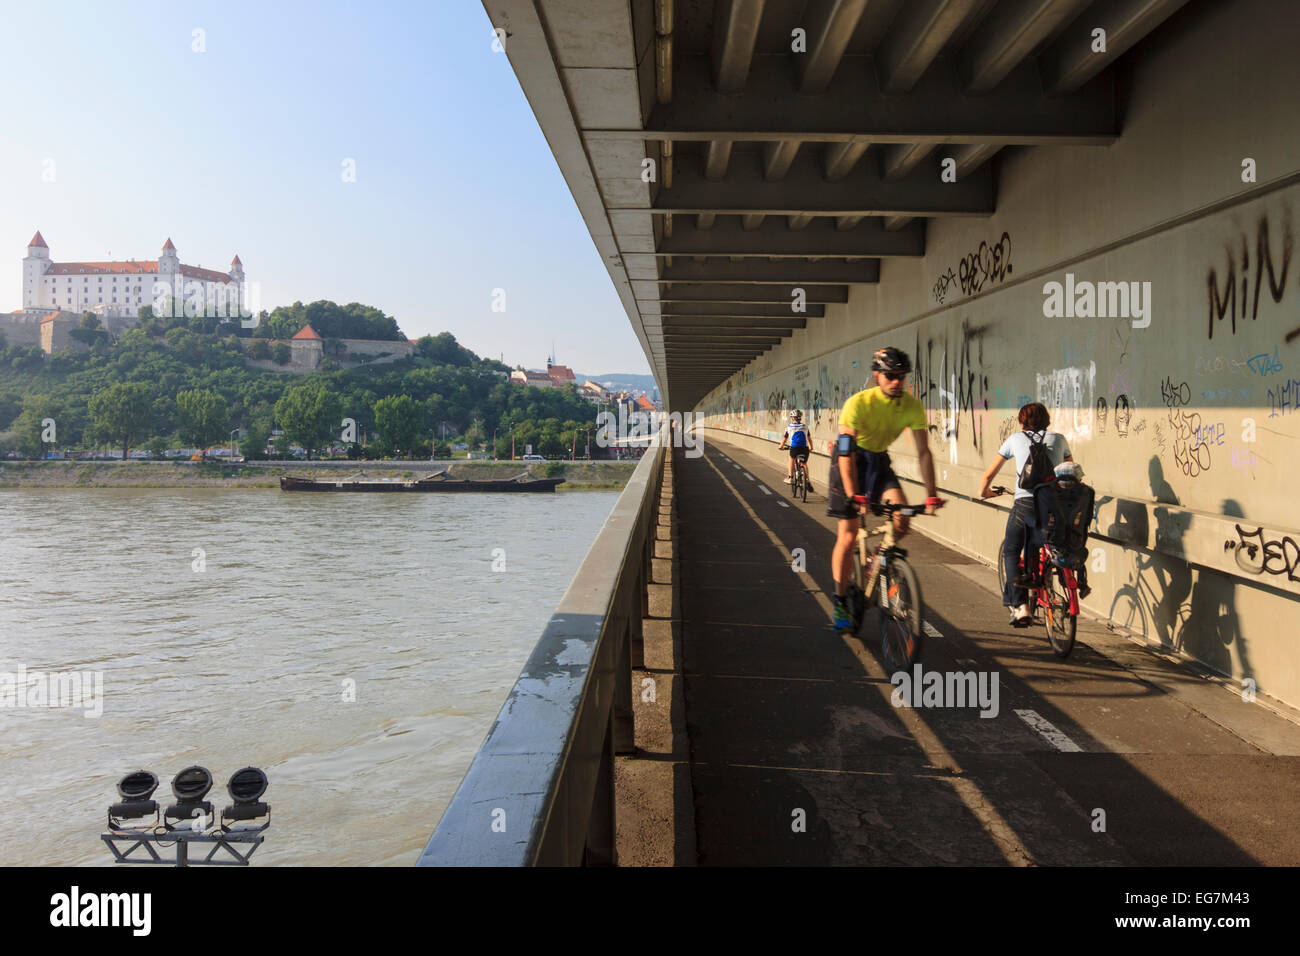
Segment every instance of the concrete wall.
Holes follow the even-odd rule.
[[[7,345],[41,345],[41,322],[50,313],[46,311],[24,311],[22,312],[0,314],[0,331],[3,335]]]
[[[1150,640],[1177,647],[1224,673],[1254,677],[1261,691],[1300,704],[1300,512],[1291,496],[1290,463],[1300,457],[1300,259],[1294,253],[1300,186],[1300,61],[1292,48],[1294,9],[1281,0],[1245,0],[1230,5],[1195,4],[1135,51],[1121,139],[1110,148],[1015,149],[1000,156],[998,211],[992,218],[931,221],[924,259],[884,261],[879,285],[853,287],[848,305],[838,305],[716,389],[699,406],[708,426],[751,437],[746,444],[776,441],[788,406],[805,408],[819,451],[833,437],[843,399],[866,385],[870,354],[888,343],[910,352],[917,370],[911,386],[927,407],[940,484],[954,504],[926,526],[962,549],[993,559],[1005,521],[1005,510],[969,499],[1023,402],[1043,400],[1098,493],[1089,610],[1118,620]],[[1045,317],[1045,283],[1069,281],[1136,283],[1150,318]],[[906,438],[891,450],[900,474],[917,475]],[[1253,159],[1257,182],[1243,182],[1245,159]]]

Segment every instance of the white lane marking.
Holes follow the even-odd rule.
[[[923,630],[926,635],[931,637],[942,638],[943,634],[936,629],[929,621],[923,621]]]
[[[742,472],[746,478],[752,481],[755,480],[754,477],[747,472]]]
[[[778,505],[784,508],[788,508],[789,506],[787,503],[782,500],[778,500]]]
[[[760,483],[758,486],[764,493],[770,496],[772,493],[766,486]]]
[[[1069,737],[1032,709],[1017,709],[1014,713],[1062,752],[1082,752],[1082,748],[1072,741]]]

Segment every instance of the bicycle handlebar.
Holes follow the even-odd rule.
[[[876,501],[873,506],[882,514],[897,514],[907,517],[914,517],[926,514],[925,506],[905,505],[900,505],[882,501]],[[864,495],[855,495],[850,499],[855,503],[864,507],[872,504]]]

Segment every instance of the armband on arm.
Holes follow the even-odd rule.
[[[841,455],[848,455],[852,450],[853,436],[844,433],[840,433],[838,441],[838,453]]]

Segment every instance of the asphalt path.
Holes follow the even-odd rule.
[[[1064,662],[1053,656],[1042,628],[1014,630],[994,590],[995,571],[918,533],[904,539],[924,595],[927,636],[921,667],[941,673],[953,692],[972,685],[947,676],[970,673],[985,695],[902,706],[879,658],[877,611],[868,611],[859,636],[832,630],[830,558],[835,520],[826,514],[824,467],[806,504],[790,499],[783,454],[761,457],[715,441],[697,459],[675,452],[685,710],[700,865],[1297,865],[1300,854],[1300,724],[1117,635],[1100,623],[1080,620],[1076,649]]]

